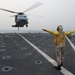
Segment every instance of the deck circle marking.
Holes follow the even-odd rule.
[[[33,53],[30,52],[26,53],[26,55],[33,55],[31,54]]]
[[[11,57],[9,56],[4,56],[3,59],[9,59]]]
[[[7,72],[12,70],[12,67],[8,66],[6,66],[2,68],[3,73],[4,72]]]
[[[33,63],[38,64],[42,64],[43,62],[39,60],[37,60]]]

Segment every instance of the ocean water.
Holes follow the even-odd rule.
[[[0,30],[0,33],[46,33],[42,30]]]
[[[0,30],[0,33],[48,33],[42,30]],[[75,35],[75,33],[74,33],[70,35]],[[66,32],[66,31],[65,30],[65,32]]]

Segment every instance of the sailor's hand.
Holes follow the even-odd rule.
[[[46,29],[43,29],[43,31],[46,31]]]

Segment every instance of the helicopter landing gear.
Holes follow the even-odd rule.
[[[19,26],[18,29],[19,31]]]
[[[26,26],[27,27],[28,27],[27,23]]]
[[[12,25],[12,27],[16,27],[16,25]]]

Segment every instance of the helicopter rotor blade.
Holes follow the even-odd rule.
[[[43,16],[37,15],[27,14],[29,16],[41,17],[45,17]]]
[[[15,17],[17,15],[11,15],[13,16],[9,16],[11,17]]]
[[[0,9],[1,10],[13,13],[19,13],[17,12],[16,12],[9,10],[1,8]]]
[[[22,13],[24,13],[35,8],[40,6],[44,4],[40,2],[37,2],[29,8]]]

